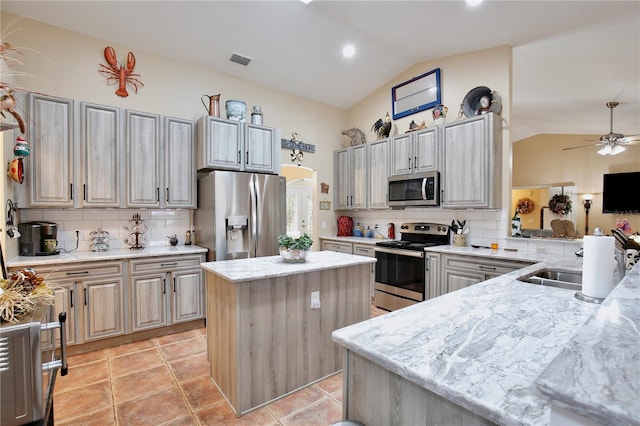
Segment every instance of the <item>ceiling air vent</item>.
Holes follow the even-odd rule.
[[[234,52],[231,57],[229,61],[234,62],[244,66],[246,66],[251,62],[252,58],[238,54]]]

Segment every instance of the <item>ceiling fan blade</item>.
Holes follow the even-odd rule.
[[[565,151],[570,150],[583,148],[588,147],[601,146],[602,144],[600,143],[595,144],[583,145],[580,146],[564,148],[561,150]]]
[[[640,135],[632,135],[630,136],[624,137],[617,140],[618,143],[625,144],[629,144],[635,142],[640,141]]]

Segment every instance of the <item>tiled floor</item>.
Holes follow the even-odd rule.
[[[342,418],[342,372],[239,418],[235,416],[209,377],[208,363],[206,357],[206,334],[203,328],[68,357],[69,375],[57,378],[54,396],[55,425],[137,425],[330,425]],[[385,312],[372,307],[373,317]]]

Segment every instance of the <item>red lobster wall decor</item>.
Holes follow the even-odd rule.
[[[126,88],[127,83],[134,87],[135,92],[138,93],[138,85],[143,86],[145,85],[136,77],[140,77],[140,74],[132,73],[135,66],[135,57],[132,52],[128,52],[126,66],[124,63],[118,64],[115,50],[112,47],[108,46],[104,49],[104,56],[109,66],[103,64],[99,64],[101,68],[98,71],[107,79],[108,85],[117,80],[119,82],[119,86],[115,93],[121,97],[127,97],[128,95]]]

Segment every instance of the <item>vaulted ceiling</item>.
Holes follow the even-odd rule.
[[[476,7],[469,7],[462,1],[314,1],[307,5],[297,0],[271,1],[4,1],[0,3],[2,10],[66,29],[214,70],[338,107],[347,109],[412,65],[437,58],[504,45],[513,45],[513,72],[511,134],[514,141],[540,133],[606,134],[609,130],[609,113],[604,103],[613,99],[621,103],[615,112],[614,131],[628,135],[640,133],[640,1],[487,1]],[[228,61],[233,51],[253,59],[247,67]],[[345,60],[340,52],[345,43],[355,44],[356,56]]]

